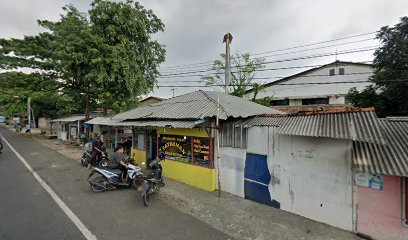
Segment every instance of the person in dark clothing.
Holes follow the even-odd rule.
[[[123,146],[124,144],[124,152],[128,155],[130,155],[131,151],[132,143],[132,138],[130,137],[128,137],[124,143]]]
[[[126,180],[125,179],[127,176],[127,169],[129,169],[129,167],[125,162],[125,158],[126,160],[127,156],[128,155],[124,154],[124,150],[123,146],[120,145],[114,149],[114,152],[112,156],[112,163],[116,165],[113,165],[114,170],[115,169],[120,169],[122,172],[122,180]]]
[[[92,143],[92,153],[91,162],[95,162],[95,161],[97,157],[100,153],[102,150],[103,144],[104,144],[102,140],[101,140],[99,136],[96,136],[96,138]],[[91,164],[89,164],[88,167],[89,169],[91,166]]]

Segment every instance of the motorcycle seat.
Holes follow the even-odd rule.
[[[108,169],[108,171],[113,173],[117,175],[119,175],[123,172],[119,169]]]

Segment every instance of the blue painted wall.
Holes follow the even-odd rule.
[[[245,167],[244,182],[244,186],[245,198],[251,200],[267,205],[277,208],[280,208],[280,203],[272,199],[269,190],[268,185],[270,181],[271,177],[270,173],[268,169],[267,160],[267,156],[259,154],[247,153],[246,156]]]

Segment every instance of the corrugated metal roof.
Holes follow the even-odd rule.
[[[113,120],[109,117],[97,117],[95,118],[90,120],[84,123],[87,123],[85,124],[101,125],[112,126],[119,122],[118,120]]]
[[[126,126],[145,127],[161,127],[180,128],[192,128],[196,125],[196,121],[166,121],[168,120],[160,121],[147,120],[145,121],[131,121],[119,122],[114,125],[119,126]]]
[[[217,101],[218,95],[220,100],[220,119],[227,119],[228,117],[241,118],[263,114],[285,114],[285,113],[277,110],[254,103],[248,100],[237,97],[216,92],[206,92],[202,90],[182,95],[143,107],[136,108],[132,110],[114,116],[113,119],[129,120],[134,119],[141,119],[145,118],[154,119],[203,119],[207,117],[215,117],[217,113]]]
[[[70,116],[57,119],[54,119],[49,122],[73,122],[83,120],[85,120],[85,116],[81,115],[76,115],[74,116]]]
[[[378,142],[383,144],[383,138],[377,117],[375,112],[347,112],[343,113],[338,113],[322,114],[298,116],[274,117],[256,117],[244,123],[245,127],[258,126],[276,126],[278,134],[293,135],[319,137],[323,137],[343,139],[352,139],[358,141]]]
[[[379,173],[387,175],[408,176],[408,119],[397,118],[398,120],[386,118],[388,119],[380,119],[380,126],[384,132],[386,144],[379,144],[364,142],[353,142],[353,160],[357,169],[362,171],[374,173]]]

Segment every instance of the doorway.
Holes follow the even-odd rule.
[[[147,129],[146,132],[146,159],[149,164],[151,162],[149,161],[156,159],[157,155],[157,130],[155,129]]]

